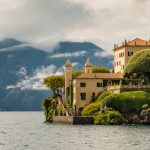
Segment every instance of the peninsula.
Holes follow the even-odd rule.
[[[110,124],[150,124],[150,60],[150,42],[142,39],[137,38],[131,41],[126,40],[120,45],[114,44],[114,69],[111,71],[104,67],[94,67],[88,58],[85,63],[84,70],[74,71],[71,62],[69,58],[68,58],[64,67],[64,75],[58,76],[50,76],[44,79],[44,83],[53,90],[53,96],[44,99],[42,104],[45,111],[46,121],[57,123],[85,124],[103,124],[101,125]]]

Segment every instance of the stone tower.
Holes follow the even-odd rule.
[[[68,57],[65,65],[64,65],[65,79],[65,99],[69,98],[68,97],[67,92],[68,87],[69,89],[70,81],[72,81],[72,65],[69,58]]]
[[[89,58],[87,58],[87,60],[85,64],[85,73],[92,73],[92,65]]]

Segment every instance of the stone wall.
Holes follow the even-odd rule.
[[[77,125],[88,124],[94,124],[94,122],[93,117],[89,117],[75,116],[68,116],[70,117],[66,116],[54,116],[53,119],[53,123],[69,124]]]

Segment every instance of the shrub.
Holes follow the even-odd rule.
[[[124,121],[123,120],[120,113],[118,111],[112,110],[107,110],[107,109],[103,112],[105,113],[98,113],[98,114],[94,116],[94,123],[97,124],[105,125],[112,124],[116,124],[114,125],[120,124]]]
[[[102,66],[100,67],[93,67],[92,72],[95,73],[110,73],[109,69],[106,67]]]
[[[110,91],[106,91],[106,92],[101,93],[96,100],[97,101],[101,101],[106,97],[112,94]]]
[[[148,104],[144,104],[142,107],[142,109],[148,109],[149,107],[149,105]]]
[[[149,82],[150,80],[150,74],[149,76],[150,72],[149,68],[150,66],[150,49],[145,49],[147,50],[143,50],[136,53],[131,57],[129,61],[124,70],[124,76],[128,78],[144,78],[146,83]],[[147,82],[146,81],[147,79]]]
[[[110,92],[104,92],[102,93],[97,97],[95,102],[93,102],[88,105],[83,109],[82,114],[84,116],[92,116],[99,112],[100,111],[101,103],[103,99],[111,94]]]
[[[142,110],[142,112],[140,114],[141,118],[144,120],[149,122],[150,120],[150,108]]]
[[[141,91],[134,91],[132,92],[125,92],[117,95],[113,94],[110,95],[104,98],[104,100],[102,102],[102,108],[108,107],[109,109],[109,107],[114,109],[120,112],[121,113],[126,113],[139,112],[142,110],[142,106],[145,104],[146,104],[150,105],[150,93],[148,93]]]
[[[100,104],[102,104],[98,101],[96,102],[91,103],[84,108],[82,112],[82,116],[92,116],[99,111],[100,111]]]
[[[56,102],[54,98],[50,97],[47,98],[42,101],[42,107],[43,107],[46,119],[46,121],[47,121],[51,122],[54,114],[54,112],[56,109]]]

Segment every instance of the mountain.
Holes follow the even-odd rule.
[[[43,85],[43,78],[49,75],[54,74],[60,74],[63,70],[63,65],[65,62],[67,57],[70,57],[71,60],[75,69],[82,69],[88,56],[93,64],[93,65],[100,66],[106,66],[111,69],[112,67],[112,63],[113,59],[112,55],[106,55],[103,49],[90,42],[60,42],[55,48],[48,51],[44,51],[44,50],[33,47],[26,43],[10,38],[0,41],[0,110],[41,110],[41,100],[45,97],[50,96],[51,91],[46,89]]]
[[[6,48],[19,45],[23,43],[15,39],[10,38],[6,38],[1,41],[0,42],[0,49],[5,48]]]

